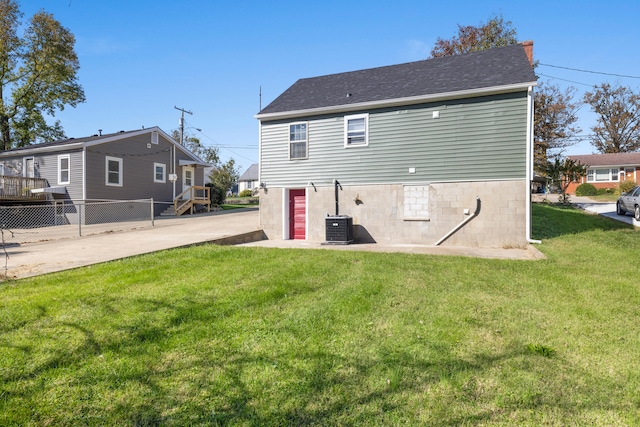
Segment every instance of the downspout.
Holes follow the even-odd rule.
[[[526,209],[526,239],[528,243],[540,244],[542,241],[532,239],[531,234],[532,223],[531,212],[532,205],[531,200],[531,184],[533,177],[533,114],[534,103],[533,90],[533,86],[529,86],[528,91],[527,126],[526,143],[526,180],[527,186]]]
[[[443,237],[435,243],[435,246],[438,246],[463,227],[480,213],[481,207],[481,201],[478,196],[476,199],[476,208],[474,212],[470,216],[464,220],[453,229],[449,232]]]
[[[175,178],[176,174],[176,164],[175,166],[176,160],[176,154],[175,143],[176,142],[172,143],[172,149],[171,153],[173,158],[171,164],[172,170],[172,174]],[[173,180],[172,181],[172,186],[173,200],[175,200],[176,196],[176,184],[177,178]]]
[[[83,147],[82,156],[82,200],[86,200],[87,197],[86,192],[86,157],[87,147],[85,146]]]

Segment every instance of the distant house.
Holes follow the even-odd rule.
[[[152,128],[92,136],[83,138],[73,138],[28,146],[11,150],[0,152],[0,173],[3,177],[0,192],[0,199],[8,203],[20,203],[23,195],[36,196],[49,201],[72,200],[114,200],[153,199],[158,203],[155,208],[156,215],[185,190],[194,185],[205,185],[204,169],[208,165],[157,127]],[[28,186],[19,192],[4,186],[15,178],[29,182]],[[170,178],[175,174],[176,180]]]
[[[304,79],[299,80],[255,116],[259,121],[259,173],[261,185],[260,222],[269,239],[299,239],[325,241],[332,217],[347,216],[353,222],[354,240],[409,244],[438,244],[497,247],[526,245],[530,238],[530,188],[532,176],[533,87],[537,84],[532,67],[532,42],[467,54]],[[472,217],[457,231],[458,224]]]
[[[238,178],[238,194],[244,190],[248,190],[257,191],[259,184],[258,182],[259,178],[259,171],[258,164],[253,164]]]
[[[576,188],[583,183],[588,183],[592,184],[597,188],[617,188],[620,181],[630,180],[640,185],[640,152],[622,153],[579,155],[572,155],[567,157],[588,167],[587,174],[580,182],[571,183],[566,191],[571,194],[575,194]]]

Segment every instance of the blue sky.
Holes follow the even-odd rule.
[[[640,1],[476,1],[439,2],[420,0],[370,1],[216,1],[194,0],[172,1],[108,0],[24,0],[20,2],[24,22],[41,8],[49,12],[76,36],[76,49],[80,62],[79,78],[88,101],[75,108],[68,108],[56,115],[69,137],[89,136],[102,129],[104,133],[158,126],[169,133],[178,128],[180,113],[173,106],[189,109],[194,114],[185,116],[187,130],[205,145],[218,146],[223,160],[233,157],[243,171],[258,160],[258,124],[254,116],[260,109],[260,87],[263,108],[298,79],[425,59],[438,37],[450,38],[456,34],[458,25],[477,25],[500,13],[516,27],[519,40],[534,40],[534,58],[544,64],[623,75],[640,76],[640,28],[636,25],[640,12]],[[580,98],[592,86],[603,82],[620,83],[639,91],[640,79],[622,78],[542,66],[537,69],[542,81],[551,80],[562,87],[573,83]],[[580,125],[586,135],[596,119],[585,105],[580,111]],[[588,142],[570,148],[567,154],[587,154],[594,151]]]

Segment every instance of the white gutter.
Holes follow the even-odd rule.
[[[527,147],[526,150],[526,183],[527,187],[526,208],[526,239],[528,243],[533,243],[538,244],[542,243],[541,241],[532,239],[531,234],[532,221],[531,216],[531,184],[533,177],[533,109],[534,105],[533,86],[528,87],[527,129],[526,138]]]
[[[400,106],[445,100],[449,100],[466,98],[521,91],[536,85],[536,82],[529,82],[509,85],[481,88],[458,91],[408,97],[385,100],[370,101],[345,105],[336,105],[332,106],[262,114],[257,114],[253,117],[260,120],[271,120],[292,118],[309,115],[326,114],[332,113],[354,111],[366,109]]]

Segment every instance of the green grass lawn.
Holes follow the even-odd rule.
[[[205,246],[167,251],[0,285],[0,425],[98,425],[131,426],[238,425],[242,426],[323,425],[507,425],[640,425],[640,262],[640,233],[623,224],[568,208],[534,205],[534,238],[544,239],[539,247],[549,258],[541,261],[517,261],[322,250],[294,250]]]

